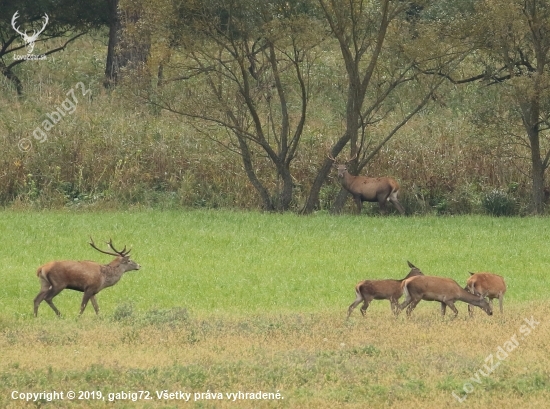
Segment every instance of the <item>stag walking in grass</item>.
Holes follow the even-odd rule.
[[[495,274],[484,272],[474,273],[470,272],[470,276],[467,281],[465,289],[466,290],[473,294],[484,298],[487,297],[492,307],[493,303],[493,299],[498,297],[499,301],[500,313],[503,314],[503,297],[506,291],[506,285],[503,277]],[[470,316],[473,316],[473,309],[469,304],[468,309]]]
[[[355,288],[356,298],[354,302],[349,306],[347,318],[349,318],[353,310],[363,301],[363,304],[360,310],[363,316],[365,317],[367,308],[372,300],[389,300],[391,305],[392,312],[396,315],[398,314],[398,301],[403,292],[402,285],[401,287],[402,281],[411,277],[423,275],[423,273],[418,268],[408,261],[407,262],[411,269],[407,276],[401,280],[390,279],[378,280],[365,280],[358,283]]]
[[[102,253],[117,257],[108,264],[104,265],[91,261],[53,261],[40,266],[36,272],[41,284],[41,289],[34,301],[34,314],[36,318],[40,303],[45,300],[57,315],[62,315],[53,303],[52,299],[64,289],[69,289],[83,292],[80,314],[82,314],[89,300],[91,301],[97,315],[99,310],[95,295],[103,289],[115,285],[126,271],[140,270],[140,265],[129,258],[130,249],[126,251],[126,245],[122,251],[116,250],[111,240],[107,243],[112,251],[106,251],[98,249],[91,238],[90,244],[93,248]]]
[[[335,158],[328,156],[333,162],[338,171],[338,178],[342,186],[352,195],[357,207],[358,214],[360,214],[362,209],[362,201],[375,202],[379,203],[380,213],[385,214],[386,204],[389,200],[401,214],[405,214],[405,210],[398,200],[398,195],[400,187],[397,181],[392,178],[386,177],[377,177],[375,178],[363,176],[354,176],[349,173],[347,169],[347,165],[353,158],[350,159],[343,164],[338,164]]]
[[[489,315],[493,314],[491,305],[486,300],[479,296],[472,294],[465,290],[455,281],[449,278],[429,276],[419,276],[407,279],[402,282],[403,292],[406,298],[403,303],[399,305],[399,312],[408,306],[407,316],[410,316],[415,307],[421,300],[430,301],[437,301],[441,303],[441,313],[444,317],[447,305],[455,314],[455,318],[459,313],[453,303],[458,300],[481,308]]]

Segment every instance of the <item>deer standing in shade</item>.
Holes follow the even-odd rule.
[[[397,181],[392,178],[386,177],[377,177],[375,178],[363,176],[353,176],[347,170],[347,165],[353,158],[350,159],[343,164],[336,163],[336,159],[329,155],[329,157],[333,162],[338,171],[338,178],[342,186],[352,195],[357,207],[357,211],[360,215],[362,207],[362,202],[378,202],[381,213],[385,213],[386,202],[390,201],[401,214],[405,214],[405,210],[398,200],[398,195],[400,187]]]

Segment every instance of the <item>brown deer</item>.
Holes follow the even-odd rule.
[[[329,155],[329,157],[333,162],[338,171],[338,178],[341,184],[352,196],[357,206],[357,210],[360,215],[362,207],[362,202],[378,202],[381,213],[385,213],[386,202],[390,201],[402,215],[406,212],[398,200],[398,194],[400,187],[398,183],[393,178],[385,177],[380,177],[374,178],[363,176],[352,176],[347,170],[347,165],[353,158],[350,159],[343,164],[336,163],[336,159]]]
[[[455,314],[455,318],[459,313],[453,303],[458,300],[480,307],[489,315],[493,314],[491,305],[483,298],[470,293],[462,288],[457,282],[449,278],[429,276],[419,276],[407,279],[402,282],[403,292],[406,297],[405,301],[399,305],[399,312],[408,306],[407,312],[407,316],[410,316],[415,307],[421,300],[430,301],[439,301],[441,304],[441,313],[444,317],[447,305]]]
[[[475,295],[488,298],[491,305],[494,298],[498,298],[499,300],[500,313],[503,314],[503,297],[506,291],[506,285],[503,277],[495,274],[484,272],[475,273],[469,272],[470,276],[467,281],[465,289],[466,290]],[[468,305],[468,309],[470,316],[473,316],[473,309]]]
[[[360,310],[363,316],[366,316],[366,311],[369,305],[372,300],[389,300],[391,304],[391,310],[396,316],[398,313],[398,300],[401,296],[403,292],[401,285],[402,281],[411,277],[418,276],[424,274],[418,268],[408,261],[407,262],[411,269],[407,276],[401,280],[388,279],[382,280],[365,280],[358,283],[355,288],[356,298],[354,302],[349,306],[347,318],[349,318],[353,310],[363,301],[363,305]]]
[[[122,251],[116,250],[111,240],[107,243],[113,252],[101,250],[96,246],[91,238],[90,245],[99,252],[117,257],[108,264],[104,265],[91,261],[53,261],[40,266],[36,273],[40,280],[41,289],[34,301],[34,314],[36,318],[40,304],[44,299],[57,315],[62,315],[51,300],[65,288],[83,292],[80,314],[82,314],[89,300],[91,301],[96,313],[100,312],[95,296],[100,291],[117,283],[125,272],[140,269],[140,265],[130,259],[128,255],[132,249],[126,251],[126,245]]]

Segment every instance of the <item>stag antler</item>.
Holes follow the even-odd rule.
[[[115,249],[111,239],[107,242],[106,242],[109,246],[114,252],[110,252],[99,249],[95,244],[91,236],[90,235],[90,240],[91,240],[89,244],[95,249],[100,252],[105,254],[110,255],[117,257],[119,256],[121,257],[125,257],[130,253],[131,249],[126,251],[126,245],[122,251],[119,251]]]
[[[122,251],[119,251],[115,249],[111,238],[108,243],[107,243],[112,250],[121,256],[124,257],[128,255],[130,253],[131,249],[130,249],[126,251],[126,247],[125,245]]]
[[[358,154],[356,151],[355,155],[354,155],[348,159],[345,163],[348,163],[352,161],[357,158]]]
[[[358,154],[356,152],[355,154],[343,163],[347,163],[346,164],[352,161],[356,158]],[[337,159],[335,158],[329,153],[327,156],[329,159],[336,163],[337,161]]]

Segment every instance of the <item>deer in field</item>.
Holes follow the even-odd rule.
[[[393,178],[385,177],[379,177],[375,178],[363,176],[354,176],[349,173],[347,169],[347,165],[354,157],[351,158],[343,164],[338,164],[335,158],[329,155],[328,158],[332,160],[338,171],[338,178],[341,184],[352,196],[357,206],[357,210],[360,215],[362,207],[362,202],[378,202],[381,213],[385,213],[386,202],[390,201],[402,215],[406,212],[398,200],[398,194],[400,187],[398,183]]]
[[[473,294],[484,298],[487,297],[491,305],[494,298],[498,298],[499,300],[500,313],[503,314],[503,297],[506,291],[506,285],[502,276],[485,272],[475,273],[469,272],[470,276],[467,281],[465,289],[466,290]],[[473,310],[469,304],[468,309],[470,316],[473,316]]]
[[[403,303],[399,305],[399,312],[408,306],[407,312],[407,316],[410,316],[415,307],[421,300],[430,301],[439,301],[441,304],[441,313],[444,317],[447,305],[455,314],[455,318],[458,314],[458,311],[453,303],[458,300],[480,307],[489,315],[493,314],[491,305],[482,297],[472,294],[464,289],[455,281],[449,278],[430,276],[419,276],[406,279],[402,282],[403,292],[406,297]]]
[[[91,261],[53,261],[40,266],[36,272],[41,284],[41,289],[34,301],[34,314],[36,318],[40,304],[44,299],[57,315],[62,315],[51,300],[64,289],[69,289],[83,292],[80,314],[82,314],[90,299],[97,315],[99,310],[95,295],[103,289],[115,285],[126,271],[140,270],[140,265],[130,259],[128,255],[132,249],[126,251],[126,246],[120,251],[116,250],[111,240],[107,243],[112,252],[99,249],[90,237],[90,246],[101,253],[117,257],[108,264],[104,265]]]
[[[390,301],[392,311],[396,316],[398,313],[398,301],[403,292],[401,285],[402,281],[411,277],[418,276],[424,274],[418,268],[408,261],[407,262],[411,269],[407,276],[401,280],[390,279],[378,280],[365,280],[358,283],[355,288],[356,298],[354,302],[349,306],[347,318],[349,318],[353,310],[363,301],[363,305],[360,310],[363,316],[365,317],[367,308],[372,300],[384,300],[386,299]]]

